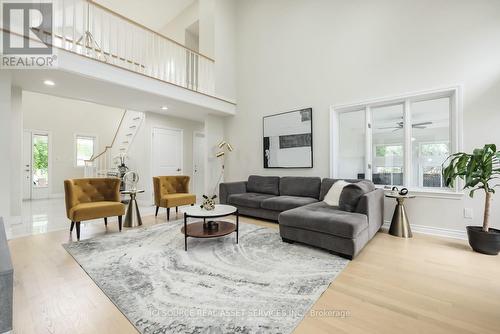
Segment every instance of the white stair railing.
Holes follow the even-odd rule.
[[[103,6],[90,0],[53,0],[54,11],[52,41],[53,46],[116,66],[202,93],[213,95],[215,90],[214,77],[214,60],[200,53],[190,49],[175,41]],[[33,21],[33,26],[39,26]]]
[[[106,146],[104,150],[93,156],[89,160],[85,161],[85,177],[106,177],[112,175],[116,175],[118,172],[117,168],[119,163],[119,159],[120,154],[128,154],[129,150],[144,119],[144,113],[129,110],[124,112],[113,137],[112,143],[110,145]]]

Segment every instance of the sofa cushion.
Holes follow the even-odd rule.
[[[291,196],[279,196],[263,200],[261,204],[262,208],[275,211],[284,211],[288,210],[309,204],[317,202],[316,198],[307,197]]]
[[[307,230],[334,235],[340,237],[354,239],[362,232],[368,228],[367,216],[363,214],[342,211],[323,202],[318,202],[283,212],[279,216],[279,224],[282,225],[299,229]]]
[[[375,190],[375,186],[372,182],[363,180],[359,182],[346,185],[343,189],[339,199],[339,209],[344,211],[353,212],[355,211],[361,197],[365,194],[374,190]]]
[[[324,178],[321,183],[320,195],[319,200],[323,202],[324,198],[330,189],[333,184],[340,179],[338,179]],[[342,179],[346,182],[351,183],[356,183],[361,181],[363,180],[357,179]]]
[[[252,175],[248,177],[247,187],[247,191],[249,192],[275,195],[279,195],[279,186],[280,178],[272,176],[262,176]]]
[[[325,203],[331,206],[339,206],[340,198],[344,188],[345,187],[350,184],[343,180],[339,180],[333,184],[325,196],[323,200]]]
[[[321,179],[318,177],[281,177],[279,185],[279,194],[287,196],[294,196],[309,197],[319,199],[320,188],[321,184]]]
[[[265,200],[276,196],[275,195],[256,193],[241,193],[239,194],[235,194],[229,195],[228,200],[228,204],[252,208],[261,208],[261,202]]]
[[[159,206],[168,208],[181,206],[186,205],[195,204],[196,202],[196,195],[187,193],[173,193],[171,194],[166,194],[161,197]]]
[[[100,218],[117,216],[121,216],[125,214],[125,205],[120,202],[104,201],[100,202],[82,203],[72,207],[69,211],[69,217],[72,221],[77,222],[95,219]]]

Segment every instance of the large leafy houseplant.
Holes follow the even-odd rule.
[[[491,242],[495,248],[499,248],[500,242],[500,238],[497,230],[492,229],[495,235],[493,236],[487,236],[490,240],[484,240],[486,234],[490,233],[490,209],[492,196],[495,192],[495,188],[500,186],[498,183],[494,184],[496,179],[500,179],[500,153],[494,144],[487,144],[482,148],[474,149],[472,154],[460,152],[449,156],[443,165],[443,176],[445,185],[449,187],[454,187],[456,179],[462,179],[465,183],[463,189],[469,190],[469,196],[473,197],[476,191],[481,190],[485,192],[485,201],[483,223],[482,230],[483,236],[479,236],[477,231],[472,230],[475,227],[468,227],[469,241],[474,249],[478,251],[473,244],[474,241],[481,242]],[[482,240],[471,240],[471,233],[475,233],[477,239],[483,238]]]

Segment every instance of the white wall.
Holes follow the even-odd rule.
[[[216,0],[199,0],[199,49],[201,53],[209,57],[214,58],[215,55],[214,50],[215,46],[214,42],[215,38],[214,34],[215,34],[214,22],[215,16],[215,4]]]
[[[98,136],[98,152],[103,151],[106,145],[110,145],[124,110],[81,101],[62,98],[54,96],[24,91],[22,101],[23,118],[24,128],[32,130],[44,130],[50,132],[51,173],[49,179],[50,194],[58,196],[64,193],[64,179],[84,177],[84,167],[75,167],[75,134],[90,134]]]
[[[366,1],[302,0],[247,1],[239,0],[236,9],[236,54],[238,115],[227,120],[226,135],[236,148],[236,152],[228,157],[226,180],[246,179],[252,173],[264,174],[329,176],[329,106],[461,84],[464,94],[464,149],[469,151],[486,143],[500,143],[500,114],[498,108],[500,98],[500,2],[484,0],[473,1],[459,0],[432,1],[390,0],[371,2]],[[306,107],[313,107],[314,168],[279,171],[262,169],[262,116]],[[419,198],[408,202],[408,211],[412,224],[464,231],[464,225],[481,223],[484,196],[479,194],[474,200],[464,197],[458,200],[427,198]],[[492,207],[493,225],[500,226],[500,198],[495,198]],[[474,219],[470,221],[463,218],[463,207],[474,208]],[[394,203],[387,201],[385,218],[389,220]]]
[[[204,127],[203,123],[155,113],[147,112],[143,123],[138,131],[129,151],[127,164],[131,170],[136,170],[139,174],[140,180],[138,186],[147,191],[143,194],[139,195],[139,200],[144,204],[148,205],[153,204],[152,165],[152,131],[153,127],[183,129],[183,175],[193,176],[193,131],[203,131]]]
[[[0,156],[5,158],[10,157],[11,151],[11,133],[10,129],[11,123],[11,74],[5,71],[0,71]],[[11,164],[2,163],[0,166],[0,175],[4,176],[2,184],[0,188],[0,216],[7,220],[10,215],[11,208],[10,204],[11,188],[10,176],[11,168]]]
[[[232,0],[216,0],[215,5],[214,47],[215,57],[215,95],[230,101],[236,101],[236,80],[235,76],[236,38],[236,1]]]
[[[183,45],[185,44],[186,37],[185,36],[186,29],[199,19],[199,1],[197,0],[191,4],[163,27],[159,29],[159,32],[168,37]]]

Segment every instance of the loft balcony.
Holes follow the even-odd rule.
[[[59,85],[57,95],[145,111],[151,108],[155,108],[167,98],[180,108],[185,107],[187,115],[179,114],[175,116],[194,118],[199,116],[195,109],[200,108],[207,112],[222,115],[234,115],[236,103],[215,97],[214,60],[200,53],[185,47],[173,40],[92,1],[84,0],[59,0],[53,2],[53,25],[51,33],[41,30],[57,54],[57,67],[49,70],[31,70],[13,71],[15,83],[25,89],[51,94],[46,88],[37,84],[49,71],[51,76],[63,81],[65,85]],[[121,101],[115,103],[106,100],[105,90],[115,91],[122,87]],[[36,17],[31,17],[31,26],[37,26]],[[18,39],[25,38],[18,33]]]

